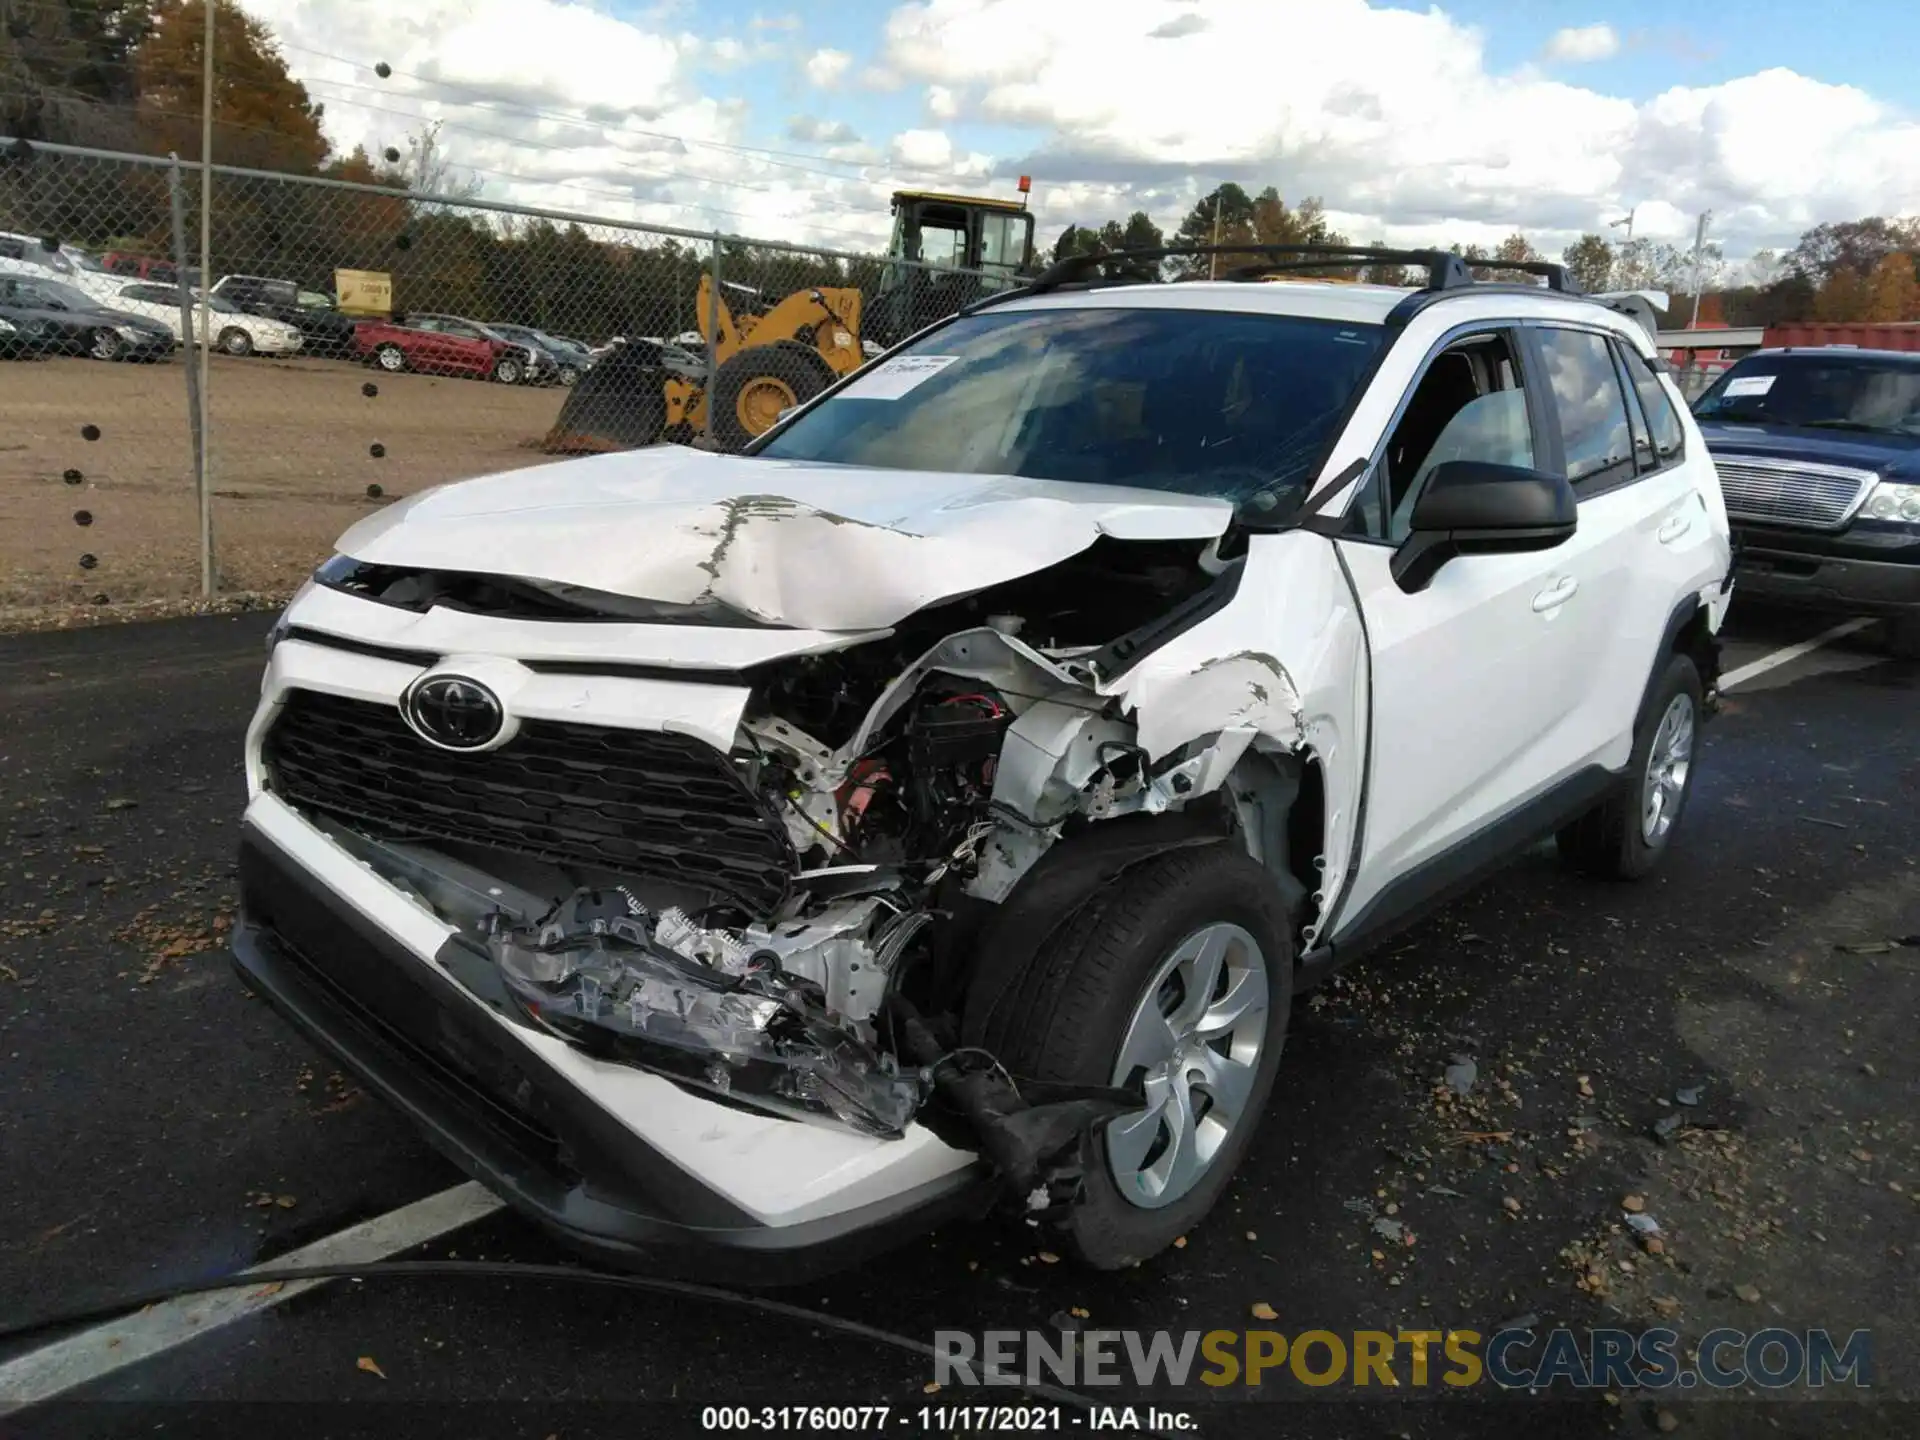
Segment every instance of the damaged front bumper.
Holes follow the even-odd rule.
[[[491,1005],[469,986],[477,967],[496,968],[449,925],[369,870],[361,860],[270,793],[260,793],[248,808],[241,855],[242,917],[232,948],[240,978],[368,1088],[409,1117],[444,1155],[563,1241],[605,1263],[632,1265],[677,1250],[699,1274],[784,1282],[843,1268],[957,1215],[983,1213],[994,1195],[986,1166],[912,1122],[897,1139],[881,1139],[832,1124],[801,1124],[695,1095],[659,1075],[596,1056],[509,1018],[509,996]]]

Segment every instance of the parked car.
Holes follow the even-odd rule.
[[[0,318],[5,318],[15,333],[10,344],[32,353],[85,355],[98,360],[158,361],[170,357],[175,343],[172,332],[145,316],[105,308],[85,293],[61,281],[0,272]]]
[[[1762,351],[1737,361],[1695,402],[1694,413],[1717,467],[1736,541],[1740,593],[1819,610],[1884,617],[1888,647],[1897,655],[1920,659],[1920,352],[1798,347]]]
[[[299,352],[304,341],[300,329],[274,320],[245,313],[218,295],[206,297],[212,313],[210,329],[216,345],[225,353],[241,357],[253,354],[284,355]],[[155,283],[137,282],[123,285],[112,303],[118,308],[164,324],[178,345],[183,337],[179,288]],[[188,306],[196,344],[200,315],[200,296],[188,294]]]
[[[536,359],[526,378],[531,383],[573,386],[593,362],[583,349],[576,350],[574,344],[529,327],[490,322],[488,328],[507,340],[526,346]]]
[[[51,247],[44,238],[15,232],[0,232],[0,273],[22,273],[21,266],[28,266],[68,282],[99,269],[99,262],[85,252],[55,242]]]
[[[1291,1098],[1274,1087],[1298,993],[1546,835],[1577,871],[1625,880],[1647,875],[1673,850],[1701,757],[1729,598],[1728,522],[1711,458],[1656,354],[1652,330],[1545,269],[1552,288],[1477,283],[1456,256],[1366,251],[1371,262],[1421,267],[1422,287],[1242,283],[1080,285],[1100,276],[1091,256],[923,333],[893,356],[791,412],[744,455],[672,445],[563,462],[449,485],[361,520],[271,633],[261,703],[250,729],[235,954],[241,977],[439,1148],[571,1243],[630,1267],[678,1247],[682,1266],[789,1277],[860,1257],[997,1198],[1030,1239],[1101,1268],[1138,1264],[1187,1234],[1215,1204],[1266,1119],[1282,1140]]]
[[[227,275],[216,282],[211,293],[232,303],[237,309],[294,326],[302,332],[304,352],[326,356],[351,356],[357,353],[356,328],[354,320],[329,307],[301,303],[302,289],[291,280],[245,275]]]
[[[390,321],[363,321],[356,329],[356,353],[367,362],[391,373],[412,370],[427,374],[459,376],[520,384],[532,362],[530,350],[490,331],[475,322],[456,317],[428,314],[398,314]]]
[[[188,267],[184,272],[171,260],[153,256],[113,250],[102,257],[103,268],[106,274],[131,280],[145,280],[165,286],[180,284],[183,276],[188,287],[197,289],[201,283],[199,267]]]

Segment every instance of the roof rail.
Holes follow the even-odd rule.
[[[1100,272],[1110,267],[1123,267],[1145,281],[1142,264],[1177,257],[1221,255],[1271,257],[1259,263],[1237,266],[1223,278],[1237,281],[1256,280],[1272,273],[1381,264],[1421,267],[1428,273],[1423,290],[1433,292],[1461,289],[1475,285],[1474,268],[1516,271],[1545,277],[1550,290],[1574,296],[1582,293],[1564,266],[1545,262],[1515,261],[1464,257],[1441,250],[1405,250],[1326,244],[1240,244],[1176,246],[1133,250],[1104,251],[1067,257],[1053,263],[1021,291],[1025,294],[1039,294],[1101,279]]]

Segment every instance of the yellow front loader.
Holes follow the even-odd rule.
[[[636,448],[663,440],[689,442],[707,436],[712,449],[734,452],[771,427],[781,412],[815,396],[864,362],[860,328],[862,295],[853,288],[811,288],[793,292],[765,309],[735,315],[723,287],[715,288],[710,274],[703,274],[697,296],[697,317],[707,356],[696,356],[675,346],[646,341],[624,341],[603,357],[573,386],[544,447],[551,453],[596,453]]]

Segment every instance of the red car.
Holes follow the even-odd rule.
[[[399,314],[387,321],[362,321],[356,325],[355,352],[361,359],[391,373],[412,370],[427,374],[463,376],[515,384],[523,380],[530,360],[526,348],[510,341],[477,322],[458,317],[427,314]]]

